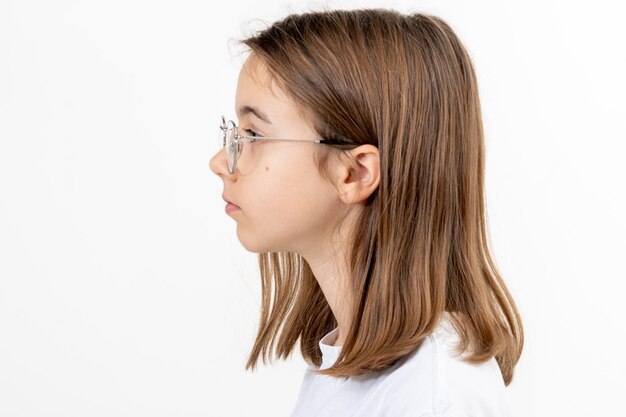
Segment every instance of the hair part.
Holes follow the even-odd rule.
[[[470,352],[463,360],[479,364],[495,356],[506,386],[510,383],[523,348],[524,336],[520,314],[490,254],[485,211],[484,180],[484,139],[477,83],[471,58],[449,25],[436,16],[419,13],[405,14],[386,9],[356,9],[292,14],[242,41],[268,70],[272,80],[295,102],[301,113],[321,137],[346,138],[360,145],[369,143],[380,149],[380,186],[365,201],[347,243],[350,296],[354,297],[351,326],[337,362],[330,368],[313,372],[336,377],[346,377],[384,370],[416,350],[437,325],[444,312],[449,312],[460,337],[457,353]],[[299,340],[301,352],[306,362],[321,366],[320,339],[338,324],[309,265],[298,253],[259,253],[262,299],[258,332],[245,369],[254,369],[261,354],[264,361],[273,350],[278,358],[288,358]],[[314,156],[321,175],[330,181],[329,167],[333,162],[354,163],[343,150],[320,145]]]

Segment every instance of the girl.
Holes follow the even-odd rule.
[[[247,250],[258,253],[262,285],[262,302],[258,332],[245,369],[254,369],[261,354],[264,360],[273,349],[278,358],[288,358],[297,345],[308,365],[292,416],[509,416],[505,388],[511,381],[523,347],[523,330],[520,315],[489,253],[485,218],[483,132],[477,83],[470,57],[453,31],[441,18],[418,13],[406,14],[384,9],[359,9],[292,14],[242,42],[250,52],[239,74],[235,107],[240,125],[221,117],[223,149],[210,160],[211,170],[223,180],[227,212],[237,223],[237,237]]]

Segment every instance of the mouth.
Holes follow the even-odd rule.
[[[227,208],[236,209],[240,209],[240,207],[233,202],[231,201],[223,195],[222,196],[223,200],[227,203]]]
[[[225,209],[225,213],[228,214],[229,214],[236,211],[240,211],[241,209],[237,206],[231,203],[227,203]]]
[[[223,193],[222,196],[223,200],[227,203],[231,203],[232,202],[228,199],[226,197]]]

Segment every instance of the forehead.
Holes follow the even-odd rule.
[[[292,117],[295,110],[295,105],[280,88],[270,74],[265,65],[257,58],[251,55],[245,62],[240,71],[238,81],[235,102],[236,110],[238,118],[251,117],[259,117],[251,109],[257,110],[271,121],[286,117]]]

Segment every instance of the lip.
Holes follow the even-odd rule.
[[[232,201],[229,199],[223,194],[222,197],[225,202],[228,203],[227,207],[232,206],[237,209],[240,209],[240,207]]]
[[[233,201],[228,198],[223,194],[222,195],[223,200],[227,203],[230,203],[236,205]]]
[[[226,207],[225,208],[225,213],[228,214],[229,214],[235,211],[239,211],[240,209],[239,207],[231,203],[227,203]]]

